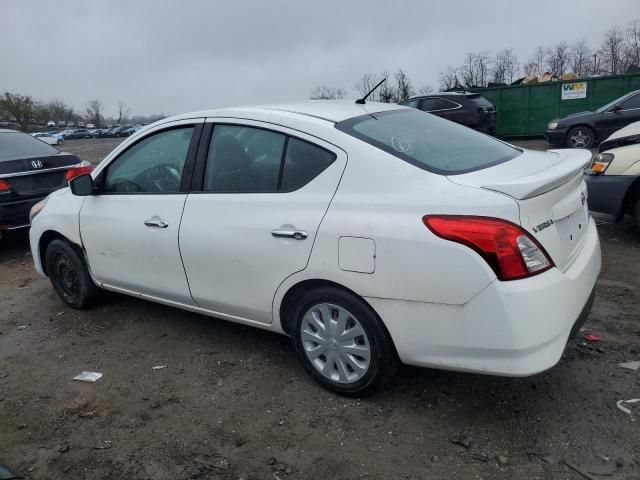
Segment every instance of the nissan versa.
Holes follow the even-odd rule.
[[[126,139],[92,173],[79,177],[32,208],[30,239],[36,271],[48,276],[61,299],[72,308],[86,308],[102,288],[289,335],[306,370],[322,386],[344,395],[361,395],[372,392],[393,374],[398,362],[420,366],[510,376],[527,376],[556,365],[570,336],[578,329],[590,310],[601,262],[597,230],[586,205],[587,192],[582,173],[591,156],[584,149],[535,152],[518,148],[414,108],[360,101],[321,101],[279,106],[214,110],[176,116],[156,123]]]

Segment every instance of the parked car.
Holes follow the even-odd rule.
[[[75,122],[67,122],[67,127],[72,129],[76,127]]]
[[[594,220],[588,215],[582,172],[591,155],[583,150],[536,152],[513,147],[491,137],[414,109],[383,103],[357,104],[345,101],[311,102],[282,106],[215,110],[163,119],[121,143],[91,174],[82,176],[34,207],[30,239],[36,271],[48,276],[62,301],[72,308],[89,307],[99,288],[110,290],[289,335],[306,370],[322,386],[345,395],[362,395],[374,390],[393,374],[398,361],[412,365],[512,376],[533,375],[557,364],[569,338],[580,328],[589,311],[600,266],[600,247]]]
[[[617,220],[621,220],[627,213],[633,217],[636,229],[640,232],[640,121],[631,124],[615,132],[599,145],[599,153],[595,155],[589,169],[589,173],[585,176],[588,189],[590,210],[615,215]]]
[[[87,129],[95,129],[95,125],[92,123],[88,123],[86,126]]]
[[[413,97],[401,103],[401,105],[419,109],[466,126],[485,133],[494,135],[496,126],[496,110],[493,104],[477,93],[465,92],[443,92]]]
[[[124,137],[130,136],[137,132],[138,131],[144,127],[140,126],[132,126],[134,127],[127,128],[121,132],[121,136],[126,136]]]
[[[589,148],[606,138],[616,131],[633,122],[640,121],[640,90],[635,90],[599,108],[594,112],[582,112],[551,120],[548,125],[545,136],[549,143],[574,148]]]
[[[85,123],[83,122],[78,122],[77,125],[78,128],[85,128]],[[87,126],[86,128],[88,128]]]
[[[83,162],[77,157],[59,150],[30,135],[13,130],[0,129],[0,232],[29,226],[29,214],[31,207],[55,190],[67,186],[67,181],[78,175],[90,172],[92,167],[89,163]]]
[[[51,121],[53,120],[47,122],[47,127],[50,128],[55,127],[56,125],[55,121]]]
[[[75,129],[65,136],[66,139],[76,139],[87,138],[91,138],[94,136],[86,129]]]
[[[37,132],[39,133],[32,133],[31,136],[40,140],[50,145],[60,145],[63,143],[63,139],[62,139],[58,136],[54,136],[47,133]]]
[[[58,123],[58,127],[61,128],[65,128],[66,126],[66,122],[64,121],[59,121]]]

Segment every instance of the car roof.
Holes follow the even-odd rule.
[[[23,133],[16,130],[10,129],[0,128],[0,133]]]
[[[262,118],[266,116],[275,120],[279,118],[283,120],[303,117],[317,119],[327,122],[335,123],[362,115],[406,108],[395,104],[368,102],[364,104],[357,104],[352,100],[309,100],[296,103],[250,106],[236,107],[205,110],[174,116],[160,121],[159,123],[176,120],[199,117]]]

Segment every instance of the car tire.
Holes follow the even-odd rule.
[[[55,239],[47,247],[45,255],[45,262],[49,278],[56,292],[64,303],[73,309],[85,309],[90,307],[99,290],[93,282],[90,275],[85,261],[75,248],[66,241]]]
[[[573,128],[567,133],[566,140],[566,146],[569,148],[583,148],[587,149],[592,147],[595,142],[595,134],[593,130],[589,127],[585,126],[578,126]]]
[[[635,201],[635,202],[632,213],[634,224],[635,229],[640,235],[640,194]]]
[[[324,287],[305,292],[297,301],[291,312],[293,323],[292,341],[299,358],[312,378],[323,387],[338,394],[351,397],[363,397],[373,393],[389,380],[395,374],[399,362],[393,342],[381,321],[369,305],[355,295],[335,287]]]

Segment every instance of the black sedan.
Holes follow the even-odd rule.
[[[89,172],[94,168],[87,162],[81,161],[78,157],[61,151],[27,134],[7,129],[0,129],[0,232],[30,226],[29,213],[32,206],[52,192],[66,186],[70,179]]]
[[[596,143],[608,138],[611,134],[629,124],[640,120],[640,90],[635,90],[599,108],[594,112],[582,112],[551,120],[544,135],[549,143],[566,146],[570,148],[590,148]]]

